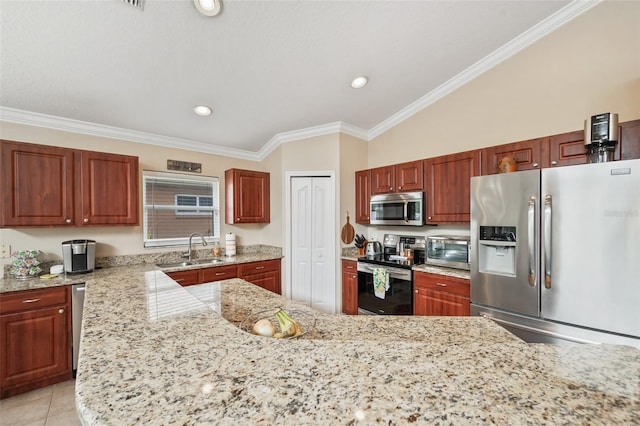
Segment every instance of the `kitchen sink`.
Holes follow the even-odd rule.
[[[212,259],[197,259],[190,261],[184,261],[180,262],[168,263],[157,264],[155,265],[161,268],[171,268],[191,266],[196,265],[217,264],[225,262],[221,259],[214,258]]]

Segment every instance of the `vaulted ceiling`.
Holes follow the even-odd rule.
[[[337,129],[369,139],[541,37],[598,2],[504,0],[446,1],[223,1],[221,13],[214,17],[201,16],[191,0],[146,0],[142,10],[119,0],[86,1],[74,0],[45,1],[1,0],[0,119],[216,153],[256,158],[265,153],[274,143],[292,137]],[[370,81],[362,90],[349,87],[352,78],[365,74]],[[214,112],[207,118],[195,115],[192,107],[207,104]]]

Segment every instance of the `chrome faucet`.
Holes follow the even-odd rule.
[[[198,236],[201,238],[203,246],[207,246],[207,243],[203,236],[199,233],[192,233],[189,237],[188,250],[187,254],[188,260],[188,262],[191,262],[192,258],[192,239],[194,236]]]

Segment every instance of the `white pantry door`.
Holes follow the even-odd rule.
[[[291,299],[304,303],[323,312],[335,313],[336,301],[336,289],[334,247],[334,215],[335,197],[329,177],[291,177]]]

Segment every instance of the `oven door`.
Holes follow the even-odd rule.
[[[413,294],[412,271],[405,269],[381,266],[362,262],[358,262],[358,307],[360,312],[382,315],[413,315]],[[384,299],[378,297],[374,294],[373,275],[374,268],[384,268],[389,272],[389,288],[385,293]]]

